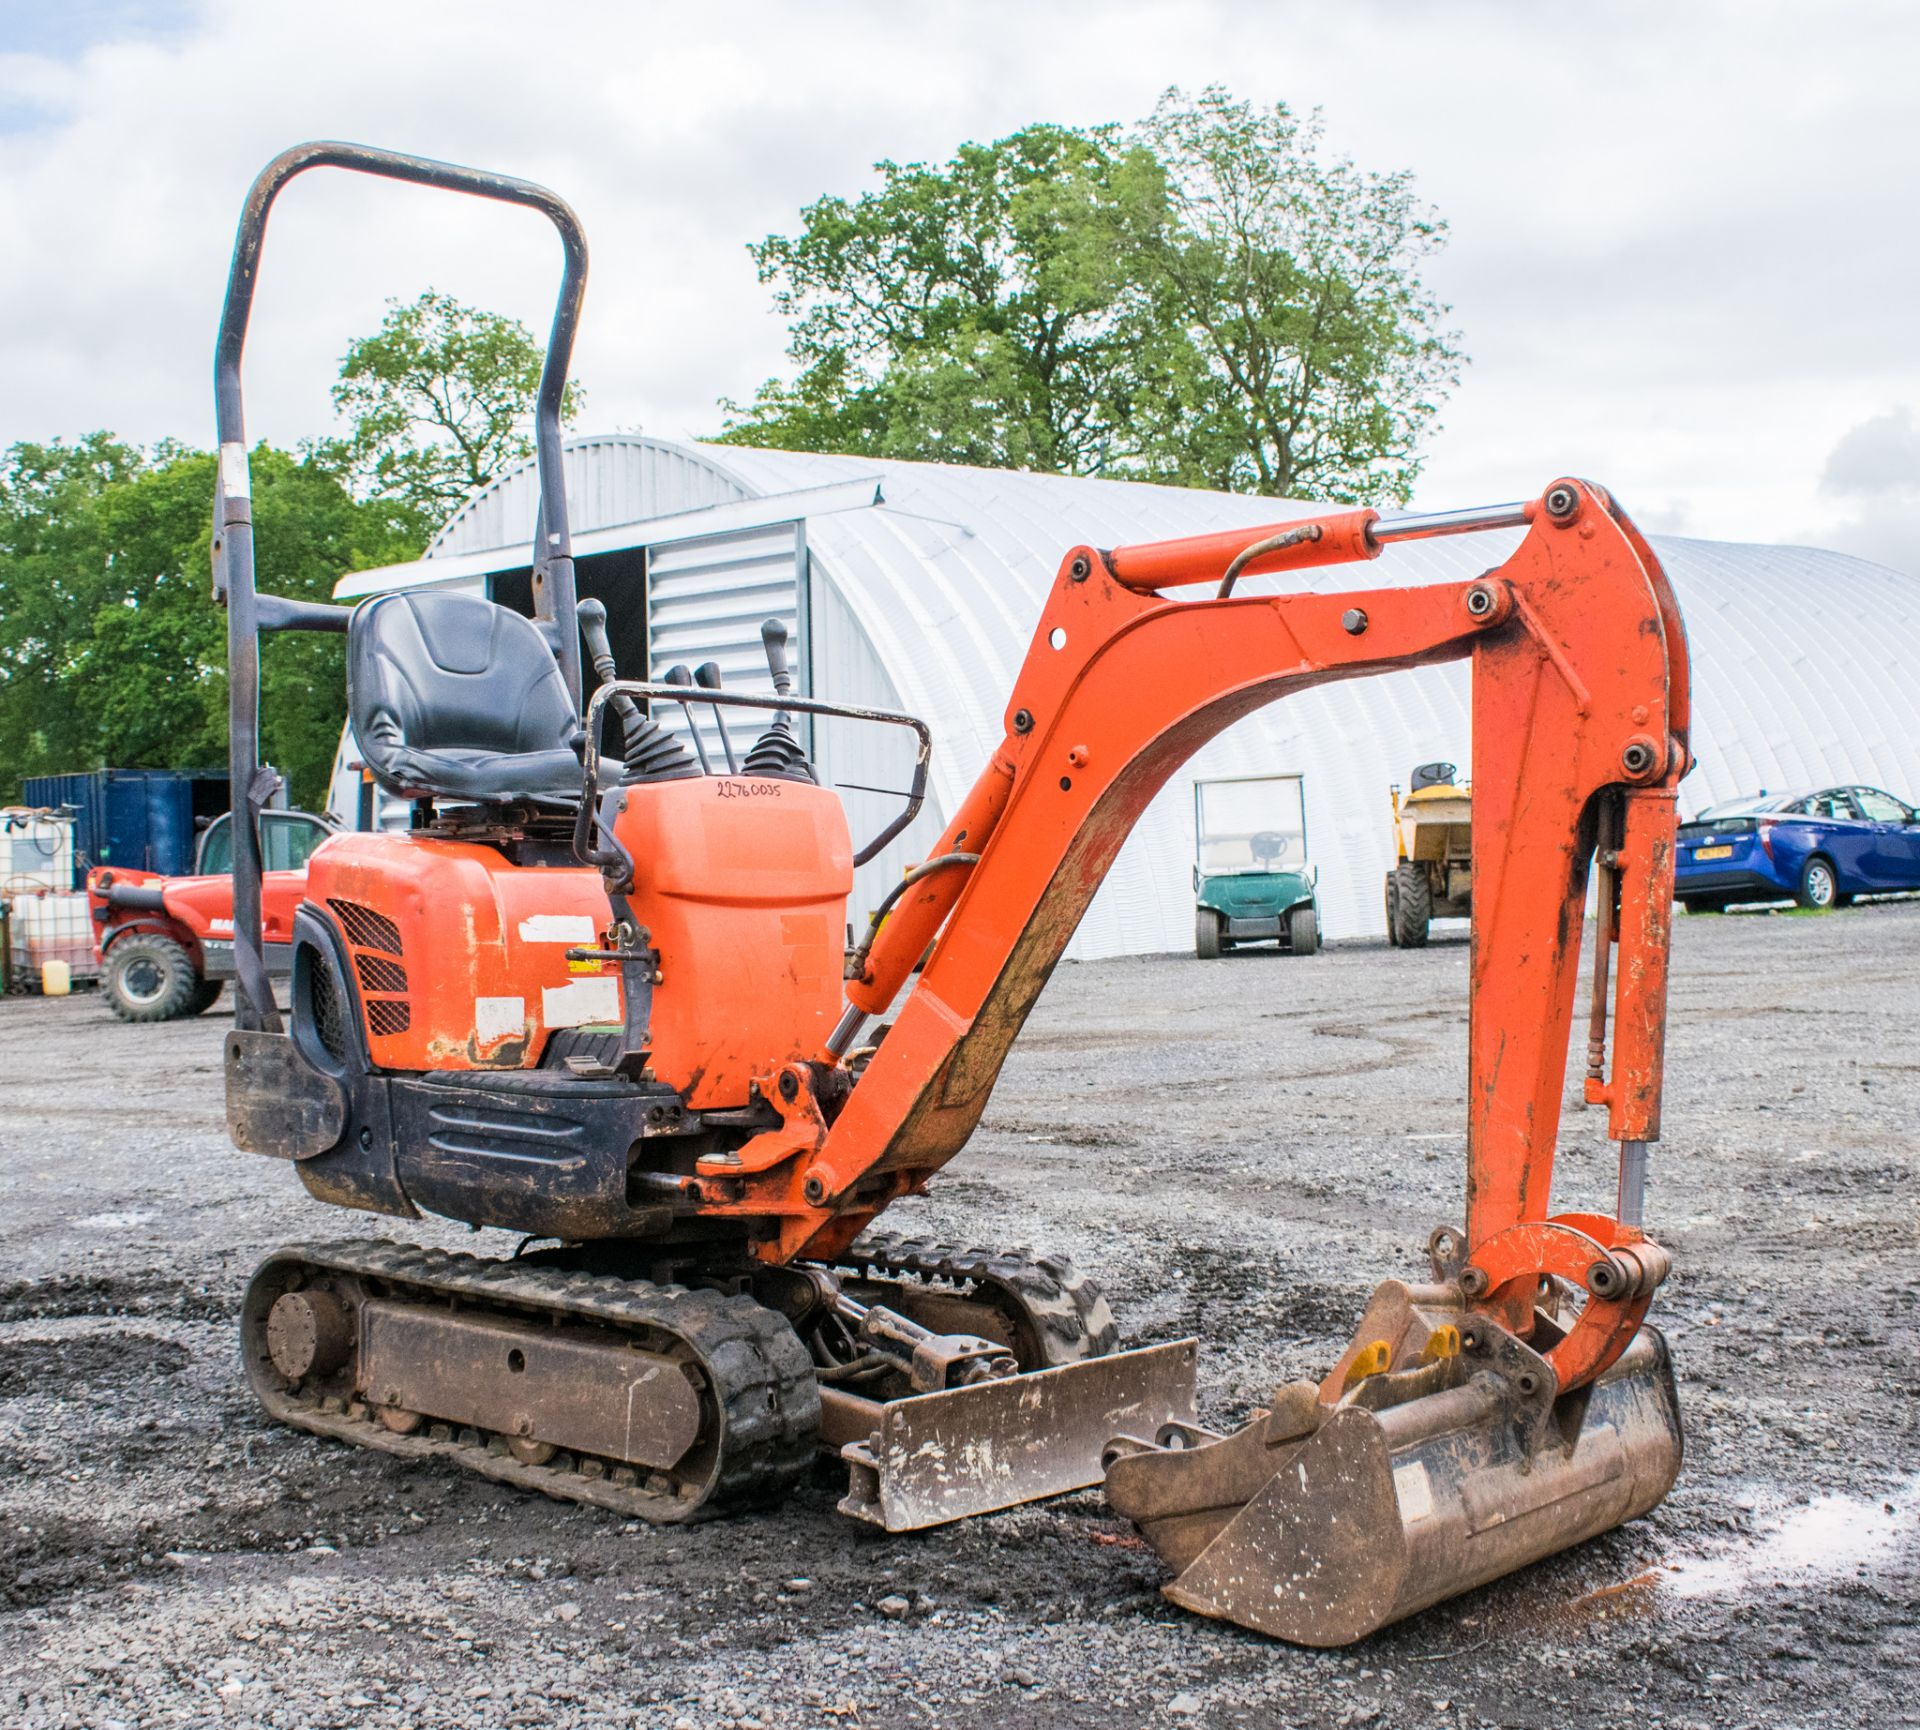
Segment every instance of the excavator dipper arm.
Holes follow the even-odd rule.
[[[770,1260],[837,1255],[864,1222],[956,1154],[975,1128],[1011,1044],[1135,821],[1178,765],[1232,721],[1296,690],[1366,674],[1466,658],[1472,662],[1475,759],[1473,934],[1465,1219],[1432,1233],[1430,1284],[1383,1283],[1325,1381],[1291,1384],[1231,1436],[1170,1420],[1149,1437],[1115,1435],[1103,1455],[1108,1495],[1178,1572],[1165,1591],[1182,1606],[1306,1644],[1340,1644],[1657,1506],[1678,1473],[1682,1437],[1664,1341],[1642,1322],[1669,1260],[1641,1231],[1646,1146],[1658,1136],[1677,783],[1688,768],[1688,667],[1679,611],[1653,552],[1600,488],[1561,480],[1532,502],[1481,513],[1383,523],[1369,511],[1112,552],[1079,547],[1064,559],[1008,706],[1006,737],[866,951],[822,1060],[767,1079],[785,1122],[742,1150],[728,1205],[774,1223],[760,1250]],[[1552,1179],[1590,875],[1598,861],[1599,909],[1585,1097],[1607,1107],[1622,1172],[1616,1213],[1552,1213]],[[1235,594],[1241,575],[1368,561],[1398,538],[1525,526],[1507,560],[1471,582],[1343,593]],[[930,941],[931,958],[835,1114],[815,1095],[818,1073],[835,1074],[868,1019],[890,1009]],[[1164,592],[1204,582],[1215,594],[1186,601]]]

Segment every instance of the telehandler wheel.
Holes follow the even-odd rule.
[[[1320,936],[1315,906],[1309,903],[1292,909],[1288,917],[1289,951],[1293,956],[1311,956],[1318,952],[1320,945]]]
[[[1387,935],[1390,946],[1399,946],[1398,925],[1398,896],[1395,872],[1389,872],[1385,879],[1385,910]]]
[[[1220,958],[1223,950],[1221,916],[1212,909],[1201,907],[1196,910],[1195,951],[1197,958],[1205,960]]]
[[[1396,868],[1393,897],[1395,915],[1393,923],[1395,942],[1402,947],[1419,947],[1427,944],[1431,919],[1431,894],[1427,874],[1416,864],[1404,862]]]
[[[175,940],[154,933],[136,933],[120,939],[109,951],[103,987],[111,1008],[118,1017],[129,1022],[158,1022],[202,1013],[218,994],[218,982],[201,980],[187,950]]]

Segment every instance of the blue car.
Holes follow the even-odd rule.
[[[1860,895],[1920,889],[1920,812],[1884,791],[1857,785],[1759,796],[1712,807],[1678,827],[1675,894],[1689,912],[1721,912],[1731,904],[1792,900],[1809,909],[1844,907]]]

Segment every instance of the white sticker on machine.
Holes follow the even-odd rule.
[[[591,946],[598,940],[594,920],[590,915],[543,914],[530,916],[521,921],[518,930],[521,941],[531,943],[564,943]]]
[[[600,1023],[620,1023],[622,1016],[618,979],[610,976],[578,979],[563,986],[544,988],[542,993],[543,1019],[548,1030]]]
[[[235,441],[223,444],[220,448],[219,468],[221,487],[229,500],[250,499],[250,478],[247,448],[244,443]]]
[[[485,1046],[509,1037],[521,1037],[526,1031],[525,998],[517,996],[507,997],[483,997],[475,999],[475,1034],[477,1044]]]
[[[1435,1511],[1430,1481],[1425,1463],[1415,1460],[1394,1468],[1393,1479],[1402,1518],[1411,1523],[1430,1516]]]

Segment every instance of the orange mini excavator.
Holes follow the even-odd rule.
[[[924,792],[930,739],[921,722],[797,695],[768,626],[775,696],[616,677],[599,608],[575,603],[557,412],[585,277],[585,246],[571,211],[536,185],[355,146],[315,143],[272,162],[245,204],[219,340],[215,592],[229,611],[233,785],[256,814],[272,791],[256,752],[259,632],[311,628],[346,633],[350,717],[369,770],[414,811],[408,832],[337,834],[315,851],[293,929],[292,1012],[283,1023],[260,961],[260,860],[251,824],[235,824],[237,1021],[224,1049],[229,1123],[240,1148],[286,1159],[318,1199],[410,1218],[422,1211],[529,1234],[512,1260],[486,1260],[379,1240],[282,1248],[257,1271],[244,1302],[244,1364],[268,1411],[304,1429],[665,1523],[777,1500],[823,1449],[850,1467],[846,1512],[900,1531],[1099,1482],[1173,1567],[1176,1602],[1299,1642],[1336,1644],[1652,1509],[1677,1474],[1682,1436],[1664,1342],[1642,1322],[1669,1262],[1641,1229],[1646,1148],[1658,1133],[1677,783],[1688,766],[1687,651],[1671,589],[1647,544],[1603,490],[1565,479],[1521,505],[1385,521],[1368,509],[1148,546],[1066,549],[1006,709],[1006,734],[929,857],[898,886],[850,957],[843,922],[853,869],[909,821]],[[1019,1030],[1124,839],[1165,779],[1209,737],[1260,706],[1321,682],[1454,659],[1472,662],[1475,742],[1474,913],[1465,1219],[1433,1232],[1424,1283],[1384,1283],[1325,1381],[1291,1385],[1231,1436],[1194,1422],[1192,1340],[1120,1352],[1106,1299],[1062,1259],[960,1249],[870,1229],[966,1145]],[[534,618],[451,593],[393,593],[337,609],[255,591],[240,358],[270,203],[291,177],[321,164],[532,206],[559,228],[566,270],[538,400]],[[1550,1192],[1590,870],[1597,858],[1599,911],[1587,1090],[1621,1148],[1618,1215],[1553,1213]],[[845,715],[912,731],[919,763],[905,811],[856,851],[838,796],[815,782],[793,715]],[[1370,561],[1403,540],[1524,527],[1517,550],[1473,582],[1337,594],[1235,594],[1239,576]],[[682,702],[773,711],[737,771],[707,772],[654,712]],[[582,705],[582,631],[600,683]]]

